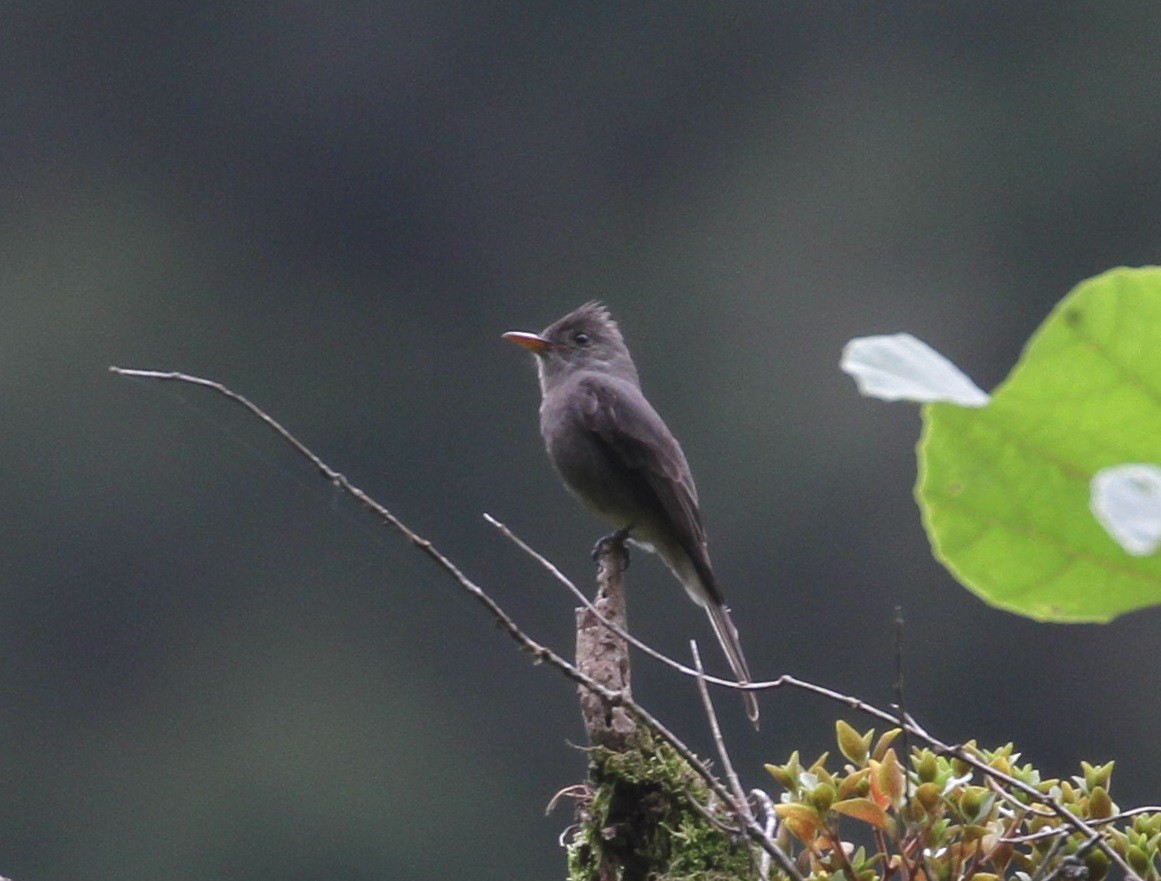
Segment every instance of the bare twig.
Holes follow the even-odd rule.
[[[753,816],[749,809],[746,796],[729,756],[711,698],[703,675],[699,675],[697,682],[698,689],[725,777],[735,798],[733,812],[743,818],[746,823],[753,822]],[[690,647],[696,670],[702,672],[703,668],[696,640],[690,640]]]
[[[748,830],[751,840],[756,843],[761,842],[763,854],[755,863],[762,879],[768,879],[770,858],[774,857],[784,871],[793,878],[801,878],[792,859],[776,843],[768,830],[771,822],[768,818],[766,829],[757,823],[728,752],[706,683],[698,646],[696,640],[690,640],[690,646],[695,668],[698,673],[697,683],[699,692],[724,773],[734,796],[731,810],[738,822]],[[771,805],[770,816],[774,817]]]
[[[700,676],[697,671],[666,655],[635,637],[629,632],[603,615],[581,589],[576,586],[558,567],[528,544],[501,521],[485,512],[484,519],[529,556],[541,565],[548,573],[570,591],[576,599],[580,602],[607,627],[627,642],[650,657],[675,670],[696,679]],[[704,680],[709,683],[730,688],[742,688],[741,683],[708,675],[703,675]]]
[[[749,683],[740,683],[735,680],[718,677],[698,671],[663,653],[637,638],[613,621],[604,616],[588,598],[559,568],[511,530],[505,523],[485,512],[484,519],[539,564],[607,627],[631,645],[657,661],[682,674],[695,679],[701,679],[709,684],[735,690],[746,691],[780,687],[783,682]]]
[[[1161,806],[1141,806],[1120,812],[1117,814],[1105,819],[1091,821],[1092,825],[1096,826],[1109,825],[1107,824],[1118,822],[1125,818],[1143,814],[1152,814],[1161,813]]]
[[[689,805],[695,813],[721,833],[732,838],[742,834],[742,829],[736,826],[729,825],[713,813],[697,799],[693,792],[687,789],[686,793]]]
[[[584,674],[560,655],[529,637],[491,596],[471,580],[430,542],[406,526],[400,519],[326,463],[278,422],[246,398],[218,382],[182,373],[114,367],[109,370],[117,375],[165,381],[183,382],[209,389],[240,405],[263,422],[304,457],[333,485],[352,496],[444,570],[460,587],[481,604],[511,638],[538,661],[552,666],[572,681],[596,693],[611,706],[622,706],[651,728],[685,760],[723,802],[730,803],[731,794],[684,742],[648,711],[622,692],[605,688]]]
[[[1044,818],[1054,818],[1058,815],[1055,811],[1037,808],[1031,805],[1025,804],[1019,801],[1013,794],[1009,792],[994,779],[989,778],[990,788],[997,796],[1017,810]]]
[[[764,820],[763,831],[766,838],[774,843],[777,829],[777,816],[772,798],[764,790],[755,789],[751,791],[751,796],[762,808]],[[768,852],[764,852],[761,857],[758,868],[761,881],[769,881],[771,857]]]

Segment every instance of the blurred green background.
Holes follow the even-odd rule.
[[[17,879],[548,879],[565,875],[557,838],[571,814],[543,815],[552,793],[583,778],[582,732],[571,686],[528,660],[432,565],[351,505],[238,409],[205,392],[111,377],[108,365],[184,370],[224,381],[268,409],[323,456],[452,556],[540,639],[570,652],[573,601],[481,519],[493,513],[582,581],[590,580],[589,547],[603,529],[559,488],[540,447],[531,359],[498,337],[507,329],[538,329],[586,299],[603,298],[621,321],[651,398],[682,440],[698,480],[715,559],[756,674],[795,673],[885,706],[892,700],[891,614],[901,604],[907,617],[908,708],[944,740],[1013,741],[1049,775],[1116,757],[1113,796],[1123,806],[1158,802],[1158,611],[1099,627],[1043,627],[982,606],[931,560],[912,498],[916,410],[862,401],[836,367],[841,346],[852,335],[909,330],[952,358],[986,389],[1003,379],[1029,333],[1076,281],[1114,265],[1157,262],[1161,246],[1161,7],[1155,4],[477,3],[43,4],[0,6],[0,401],[0,640],[0,873]],[[720,706],[745,783],[772,786],[760,763],[829,748],[837,707],[797,694],[766,696],[759,736],[730,699]],[[630,618],[637,635],[683,658],[693,636],[720,670],[706,623],[657,561],[638,555],[630,576]],[[635,667],[636,694],[704,753],[710,748],[692,685],[644,660]]]

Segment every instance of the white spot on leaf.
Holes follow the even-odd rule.
[[[1161,543],[1161,467],[1153,464],[1138,463],[1109,467],[1097,472],[1092,479],[1090,505],[1094,515],[1108,533],[1128,553],[1135,556],[1145,556],[1153,553]]]

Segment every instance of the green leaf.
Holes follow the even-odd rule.
[[[836,736],[840,751],[850,761],[859,767],[866,761],[870,748],[870,743],[873,736],[873,729],[864,735],[860,735],[851,725],[840,719],[836,721]]]
[[[856,818],[881,829],[889,827],[890,821],[885,810],[869,798],[855,798],[837,802],[831,805],[831,809],[839,813]]]
[[[1090,480],[1099,469],[1124,463],[1161,462],[1161,267],[1115,269],[1080,284],[1058,305],[1029,342],[1018,364],[987,406],[974,410],[943,403],[925,405],[916,494],[935,555],[963,584],[991,604],[1041,621],[1107,621],[1120,614],[1161,602],[1161,554],[1131,557],[1100,525],[1090,511]]]

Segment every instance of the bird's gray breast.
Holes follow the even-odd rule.
[[[585,505],[617,527],[638,526],[636,538],[645,539],[655,516],[652,493],[640,471],[627,465],[608,442],[593,427],[594,415],[592,408],[597,405],[591,384],[602,379],[581,375],[552,389],[544,398],[541,408],[541,428],[550,460],[566,485]]]

